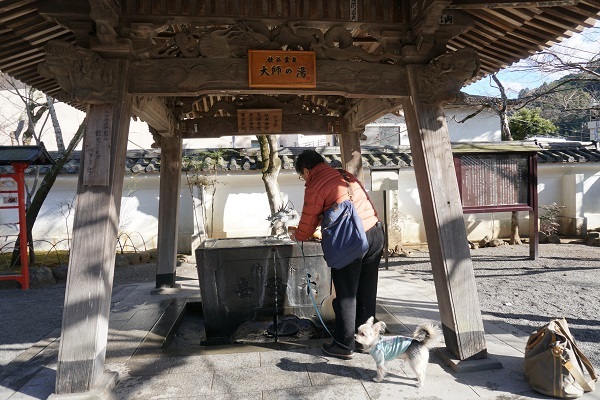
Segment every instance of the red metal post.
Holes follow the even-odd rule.
[[[20,247],[21,273],[20,281],[23,290],[29,289],[28,246],[26,219],[26,206],[25,201],[26,197],[25,192],[24,172],[28,165],[24,163],[13,163],[13,167],[15,171],[15,177],[17,182],[18,200],[19,227]]]
[[[21,272],[19,275],[0,275],[0,280],[17,280],[21,285],[22,290],[29,290],[28,245],[26,220],[25,187],[25,183],[24,172],[28,165],[27,163],[12,163],[14,173],[10,174],[4,174],[1,176],[12,178],[17,184],[17,197],[18,205],[19,229],[20,252]],[[15,208],[14,206],[0,207],[1,208]]]

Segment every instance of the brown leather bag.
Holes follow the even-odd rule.
[[[568,328],[567,321],[562,318],[552,320],[529,337],[525,351],[524,369],[526,378],[534,390],[550,396],[562,398],[576,398],[595,389],[596,374],[592,365],[585,355],[578,348],[575,341]]]

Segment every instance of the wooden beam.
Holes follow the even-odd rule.
[[[576,25],[580,25],[587,28],[595,26],[594,25],[597,19],[593,18],[583,19],[582,15],[577,14],[571,9],[563,8],[559,10],[550,8],[545,8],[543,12],[553,17],[554,20],[561,19],[568,21]]]
[[[38,5],[39,13],[47,18],[61,22],[72,20],[81,21],[90,17],[91,6],[89,1],[71,0],[54,0],[51,2],[44,2]]]
[[[469,358],[485,358],[487,354],[483,325],[475,283],[475,278],[468,243],[447,125],[443,109],[440,104],[421,101],[419,76],[423,66],[407,66],[412,96],[404,101],[403,108],[407,124],[409,139],[426,232],[445,343],[448,350],[461,360]]]
[[[179,209],[179,202],[181,178],[182,150],[182,140],[180,136],[161,139],[161,160],[158,226],[158,236],[157,240],[158,252],[158,257],[156,277],[156,289],[177,289],[175,277],[177,253]]]
[[[55,21],[60,25],[65,27],[75,34],[78,44],[87,46],[89,40],[90,34],[94,29],[93,22],[90,16],[91,10],[91,6],[89,1],[71,0],[54,0],[51,2],[41,2],[38,9],[40,15],[51,21]]]
[[[401,53],[406,56],[423,55],[427,54],[436,47],[436,41],[438,46],[444,43],[448,38],[444,41],[436,40],[435,34],[440,27],[440,23],[443,11],[452,2],[449,0],[426,0],[418,1],[412,0],[410,3],[410,17],[412,28],[416,37],[416,42],[415,46],[406,46]]]
[[[201,118],[186,120],[180,122],[183,139],[200,138],[214,138],[228,136],[239,135],[238,130],[238,122],[237,117],[212,117],[208,118]],[[339,134],[340,118],[336,117],[311,115],[283,115],[282,120],[282,132],[279,134],[293,134],[314,135],[335,134]]]
[[[364,173],[361,153],[360,138],[363,132],[357,131],[350,133],[346,133],[339,136],[340,144],[340,148],[342,159],[342,164],[345,169],[356,176],[360,181],[364,183]]]
[[[90,8],[91,6],[90,16],[94,23],[95,27],[95,35],[102,44],[111,45],[115,45],[118,36],[116,29],[119,25],[119,15],[120,11],[117,4],[113,2],[107,2],[103,0],[89,0]]]
[[[121,79],[116,82],[121,89],[107,110],[106,104],[92,105],[88,107],[88,125],[84,139],[84,147],[90,151],[83,154],[81,162],[82,172],[94,164],[93,158],[107,158],[108,182],[103,183],[104,175],[89,180],[95,184],[85,185],[84,174],[80,172],[77,193],[77,202],[73,227],[73,238],[70,255],[56,377],[56,394],[79,393],[89,391],[97,384],[104,373],[115,259],[115,246],[117,238],[131,108],[131,97],[126,94],[126,79]],[[115,76],[123,78],[127,76],[127,61],[117,61]],[[109,154],[98,152],[108,144]],[[88,174],[93,175],[101,171],[88,170]],[[99,135],[103,138],[97,141]]]
[[[20,7],[24,7],[29,5],[28,9],[30,10],[35,6],[31,6],[32,3],[36,3],[36,0],[21,0],[23,1],[11,2],[3,2],[0,6],[0,14],[4,14],[10,12],[11,12]],[[11,14],[7,14],[5,15],[9,15]]]
[[[474,0],[455,0],[446,8],[453,9],[479,9],[502,8],[520,8],[543,7],[560,7],[577,5],[580,0],[565,0],[543,1],[522,1],[506,0],[496,1]]]
[[[313,89],[250,89],[248,85],[248,64],[246,59],[238,58],[219,59],[201,58],[190,59],[184,58],[175,59],[154,59],[133,62],[129,82],[129,90],[131,95],[174,96],[195,96],[212,93],[249,94],[280,94],[284,93],[305,94],[339,95],[347,97],[399,97],[407,95],[406,74],[401,66],[373,63],[321,60],[317,60],[317,87]]]
[[[356,100],[348,111],[344,114],[344,128],[345,132],[349,132],[364,131],[365,125],[384,115],[397,110],[402,104],[400,99],[393,99],[368,98]]]
[[[172,137],[175,135],[176,125],[176,119],[170,110],[161,98],[153,96],[138,96],[134,98],[131,112],[157,131],[162,137]]]

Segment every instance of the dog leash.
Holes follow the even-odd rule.
[[[303,245],[300,245],[299,241],[294,241],[300,249],[302,255],[304,270],[305,270],[308,294],[313,304],[313,306],[322,325],[325,330],[336,344],[341,347],[351,351],[355,351],[354,350],[343,344],[337,341],[329,330],[324,322],[322,317],[318,309],[318,307],[311,288],[310,281],[310,276],[307,269],[306,265],[305,256],[303,249]]]

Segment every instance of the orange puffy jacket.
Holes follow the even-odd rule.
[[[339,170],[333,168],[326,163],[321,163],[310,169],[305,186],[304,200],[301,218],[295,236],[298,241],[305,241],[312,235],[320,224],[322,213],[336,203],[340,203],[349,199],[347,184]],[[366,232],[378,222],[377,213],[364,188],[360,182],[354,175],[347,173],[353,195],[353,203],[363,223]]]

